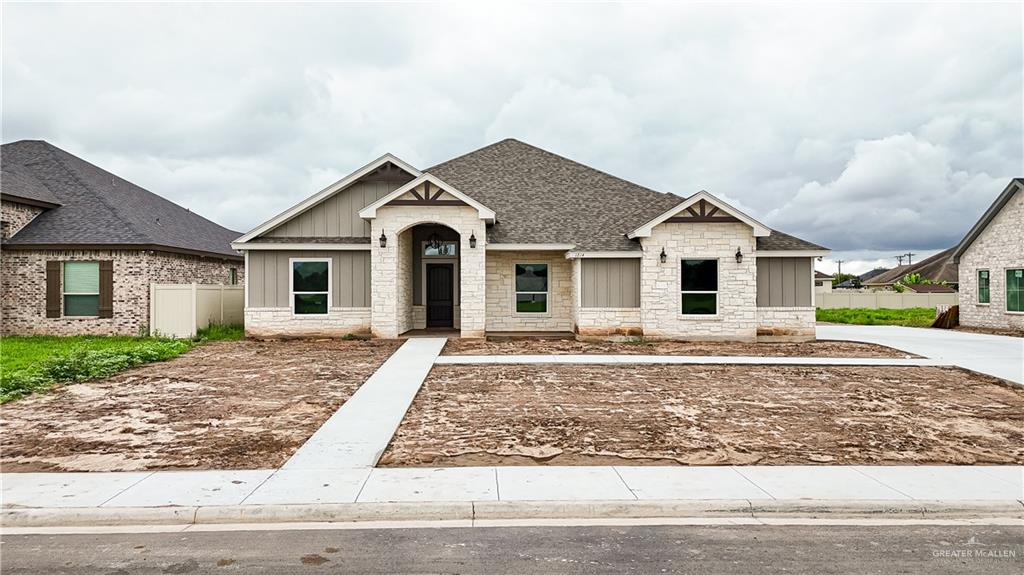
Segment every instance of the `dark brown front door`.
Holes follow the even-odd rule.
[[[426,322],[427,327],[453,327],[453,264],[426,264],[426,311],[427,315]]]

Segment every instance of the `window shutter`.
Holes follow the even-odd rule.
[[[61,261],[46,261],[46,268],[45,276],[46,286],[46,295],[45,299],[46,307],[46,318],[57,318],[61,317]]]
[[[113,318],[113,261],[99,261],[99,299],[98,314],[100,318]]]

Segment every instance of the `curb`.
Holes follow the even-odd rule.
[[[247,524],[268,523],[542,519],[746,518],[868,518],[907,519],[1024,518],[1024,504],[1018,500],[963,501],[739,500],[672,500],[668,501],[492,501],[470,502],[403,502],[279,505],[247,505],[184,507],[60,508],[5,508],[0,516],[0,523],[5,527],[75,527],[131,525]]]

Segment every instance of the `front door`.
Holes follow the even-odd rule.
[[[426,327],[453,327],[453,264],[437,264],[427,263],[426,268]]]

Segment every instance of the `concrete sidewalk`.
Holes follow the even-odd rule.
[[[1005,380],[1024,385],[1024,338],[973,333],[962,331],[892,326],[828,325],[818,325],[817,330],[817,339],[854,341],[884,345],[936,360],[945,361],[972,371],[994,376]]]
[[[281,470],[302,469],[369,468],[376,464],[401,422],[407,410],[446,342],[446,338],[417,338],[407,340],[296,452],[283,466]]]
[[[682,364],[705,365],[709,364],[730,365],[792,365],[849,366],[917,366],[950,367],[956,365],[948,361],[924,358],[853,358],[805,357],[727,356],[682,356],[660,355],[574,355],[480,355],[440,356],[435,360],[436,364],[636,364]]]

